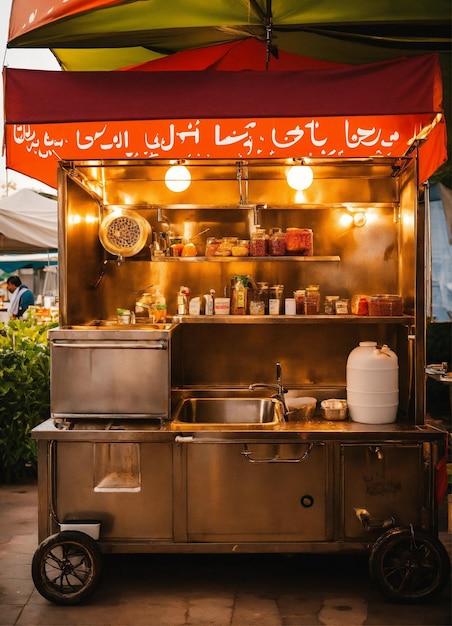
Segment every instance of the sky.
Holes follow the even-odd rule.
[[[0,48],[2,63],[2,70],[5,66],[17,68],[31,69],[58,70],[59,66],[52,53],[48,50],[38,50],[34,49],[22,50],[7,50],[6,48],[10,13],[12,0],[0,0]],[[34,179],[29,178],[6,168],[6,161],[3,153],[0,157],[0,185],[5,185],[7,182],[16,184],[17,189],[28,188],[49,193],[55,193],[55,190]],[[0,94],[2,106],[0,108],[0,134],[3,142],[3,127],[4,123],[3,114],[3,84],[0,80]],[[5,195],[4,187],[0,187],[0,196]]]

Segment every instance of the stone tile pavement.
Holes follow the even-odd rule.
[[[385,600],[368,578],[366,556],[326,555],[113,555],[105,556],[103,581],[97,592],[83,604],[72,607],[59,606],[49,603],[35,590],[30,573],[31,560],[37,545],[37,490],[35,485],[0,486],[0,626],[318,626],[447,626],[451,624],[451,594],[448,588],[433,602],[419,606],[393,604]],[[452,535],[445,532],[444,520],[447,513],[445,508],[441,513],[443,530],[439,536],[451,554]]]

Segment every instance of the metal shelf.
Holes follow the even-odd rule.
[[[173,323],[192,324],[254,324],[275,325],[298,325],[349,324],[369,325],[367,324],[405,325],[414,323],[414,317],[406,315],[400,316],[369,316],[347,315],[328,315],[320,314],[318,315],[297,315],[293,316],[279,315],[215,315],[211,316],[201,315],[194,316],[186,315],[175,315],[171,318]]]
[[[246,257],[230,256],[226,257],[208,256],[179,257],[157,256],[152,256],[152,261],[161,262],[212,262],[216,263],[233,262],[303,262],[338,262],[342,259],[337,255],[330,256],[277,256],[255,257],[248,256]]]

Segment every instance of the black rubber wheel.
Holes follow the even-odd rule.
[[[421,529],[409,528],[393,528],[381,536],[375,543],[371,551],[369,562],[370,575],[385,596],[396,602],[417,603],[426,601],[440,593],[445,587],[450,575],[450,561],[448,553],[442,543],[435,537]]]
[[[40,544],[33,557],[32,564],[32,578],[38,592],[46,599],[56,604],[65,605],[73,605],[79,603],[93,593],[99,584],[102,570],[102,554],[96,541],[84,533],[76,531],[64,531],[49,537]]]

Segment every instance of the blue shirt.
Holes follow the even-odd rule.
[[[27,288],[22,290],[19,302],[19,306],[17,315],[18,319],[22,317],[24,313],[30,305],[34,305],[34,296],[31,290]]]

